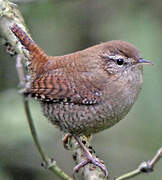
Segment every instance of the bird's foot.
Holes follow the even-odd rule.
[[[103,172],[106,177],[108,177],[108,172],[105,166],[103,161],[98,159],[99,158],[93,157],[93,156],[82,142],[80,138],[78,136],[74,136],[75,139],[78,143],[84,152],[86,157],[86,159],[74,167],[74,173],[78,172],[80,169],[81,168],[90,163],[91,164],[92,164],[100,168]]]
[[[90,154],[88,154],[87,157],[87,159],[83,161],[74,167],[73,171],[75,172],[73,173],[77,173],[80,169],[81,167],[82,169],[85,165],[89,164],[89,163],[94,165],[98,167],[102,170],[106,177],[108,177],[108,172],[105,166],[104,165],[103,161],[98,159],[94,157]]]

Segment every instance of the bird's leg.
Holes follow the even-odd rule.
[[[74,167],[74,173],[79,171],[79,169],[83,167],[89,163],[90,163],[100,168],[104,173],[106,177],[108,176],[108,172],[104,165],[103,161],[102,161],[97,158],[92,156],[92,155],[86,147],[82,142],[79,136],[73,136],[77,142],[80,146],[81,148],[84,152],[86,156],[86,159]]]

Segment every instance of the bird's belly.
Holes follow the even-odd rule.
[[[56,104],[48,103],[43,103],[43,110],[44,114],[51,122],[57,126],[62,130],[65,132],[69,132],[73,134],[82,134],[87,135],[101,131],[110,127],[114,125],[122,119],[128,112],[132,105],[132,104],[127,105],[129,104],[118,105],[118,103],[113,103],[113,104],[106,102],[101,103],[103,104],[93,105],[82,105],[70,104],[60,103]]]

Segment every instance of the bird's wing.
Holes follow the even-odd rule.
[[[102,95],[100,89],[96,87],[96,83],[92,83],[96,81],[91,80],[94,78],[89,74],[85,73],[87,74],[81,73],[82,74],[77,73],[77,76],[71,76],[64,73],[50,73],[48,72],[35,79],[32,83],[31,88],[27,93],[32,95],[32,97],[35,97],[43,101],[60,102],[64,101],[65,102],[71,102],[75,104],[87,104],[87,105],[99,103]]]

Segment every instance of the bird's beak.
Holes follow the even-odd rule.
[[[149,64],[153,65],[153,63],[147,60],[140,58],[138,61],[138,63],[145,64]]]

